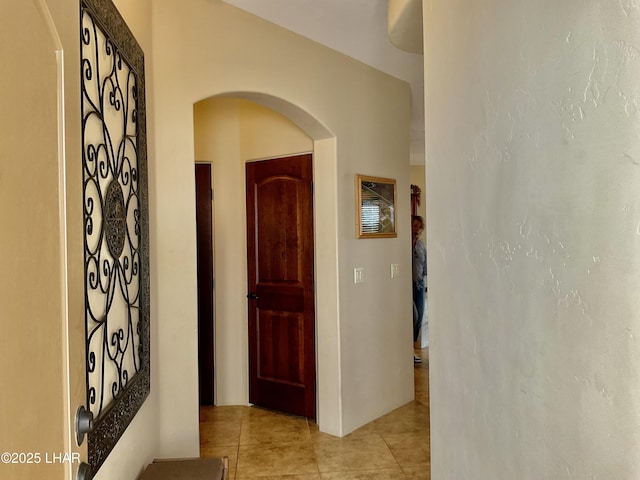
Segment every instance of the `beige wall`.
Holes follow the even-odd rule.
[[[200,0],[178,4],[162,0],[153,3],[157,137],[157,186],[164,194],[157,199],[158,210],[163,213],[157,224],[159,298],[161,369],[167,373],[166,382],[161,378],[162,439],[172,438],[162,451],[173,452],[182,444],[197,452],[197,399],[195,279],[195,227],[193,173],[194,149],[193,104],[214,95],[236,92],[238,96],[257,100],[293,119],[314,141],[316,192],[323,193],[323,204],[316,204],[315,221],[325,228],[317,250],[317,294],[327,302],[318,301],[319,384],[319,391],[319,423],[327,431],[342,435],[413,398],[409,282],[389,278],[390,263],[399,263],[408,276],[410,263],[408,220],[399,220],[399,238],[387,240],[355,240],[354,174],[358,173],[397,178],[399,191],[409,190],[409,92],[408,85],[307,40],[217,1]],[[353,267],[365,267],[365,284],[353,286]],[[399,211],[409,211],[409,196],[399,198]],[[246,296],[246,285],[236,280],[238,298]],[[238,308],[236,322],[242,322],[246,313]],[[181,419],[169,414],[178,411],[185,412]],[[244,343],[239,328],[234,338]],[[173,377],[180,376],[178,389]],[[245,382],[243,376],[230,381]],[[223,175],[216,167],[215,177]],[[238,228],[238,238],[245,238]]]
[[[640,312],[637,298],[640,287],[640,198],[638,84],[640,76],[640,14],[633,2],[565,1],[524,2],[440,0],[425,3],[425,48],[427,195],[430,294],[431,450],[432,478],[507,480],[577,478],[630,479],[639,477],[640,390],[638,382]]]

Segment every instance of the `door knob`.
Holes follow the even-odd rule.
[[[259,298],[257,294],[252,292],[251,292],[246,296],[251,300],[257,300]]]
[[[87,410],[82,405],[78,407],[76,414],[75,431],[76,429],[76,438],[78,445],[82,444],[85,435],[92,430],[93,426],[93,413]]]
[[[89,480],[92,478],[92,474],[90,466],[87,463],[83,462],[79,465],[77,473],[76,480]]]

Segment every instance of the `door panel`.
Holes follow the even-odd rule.
[[[214,313],[213,292],[213,248],[211,169],[211,164],[195,164],[196,178],[197,265],[198,295],[199,383],[200,405],[214,405],[214,332],[213,317]]]
[[[0,399],[0,452],[5,453],[0,464],[0,479],[20,480],[71,478],[71,471],[77,468],[79,457],[71,437],[71,418],[69,402],[83,401],[84,389],[74,397],[73,381],[84,382],[84,377],[73,376],[74,371],[67,354],[67,332],[65,214],[63,207],[65,169],[64,158],[59,154],[64,141],[62,90],[64,72],[56,27],[45,2],[0,2],[0,58],[3,66],[0,99],[2,114],[0,121],[0,142],[3,158],[0,162],[0,261],[2,272],[0,279],[0,373],[2,393]],[[46,462],[45,452],[56,452],[68,455],[76,462]]]
[[[300,155],[292,157],[247,163],[247,236],[248,258],[250,400],[253,404],[315,419],[315,311],[313,285],[313,262],[312,155]]]

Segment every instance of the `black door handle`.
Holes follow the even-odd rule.
[[[257,294],[252,292],[251,292],[246,296],[251,300],[257,300],[259,298]]]

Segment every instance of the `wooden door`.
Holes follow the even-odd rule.
[[[20,480],[75,478],[80,459],[86,460],[86,442],[79,448],[74,441],[73,413],[86,399],[83,312],[82,274],[76,263],[83,246],[77,246],[77,239],[82,237],[82,201],[78,199],[80,166],[76,149],[79,137],[71,127],[65,131],[66,111],[72,118],[76,113],[73,60],[68,69],[63,69],[58,27],[69,27],[57,24],[48,9],[48,2],[21,2],[0,2],[0,61],[3,66],[2,78],[0,132],[3,158],[0,162],[0,264],[3,272],[0,278],[0,373],[2,393],[0,397],[0,479]],[[74,100],[65,105],[60,101],[71,91]],[[70,460],[52,462],[53,454]],[[61,155],[64,144],[69,149],[66,158]],[[66,251],[68,244],[77,249]]]
[[[246,163],[247,190],[246,194],[247,216],[249,343],[250,402],[256,405],[315,419],[315,339],[314,274],[312,178],[312,157],[308,154],[277,159]]]
[[[214,405],[214,363],[213,286],[213,243],[212,210],[211,164],[195,164],[196,178],[197,266],[198,298],[198,334],[199,348],[198,352],[199,366],[199,392],[201,405]]]

